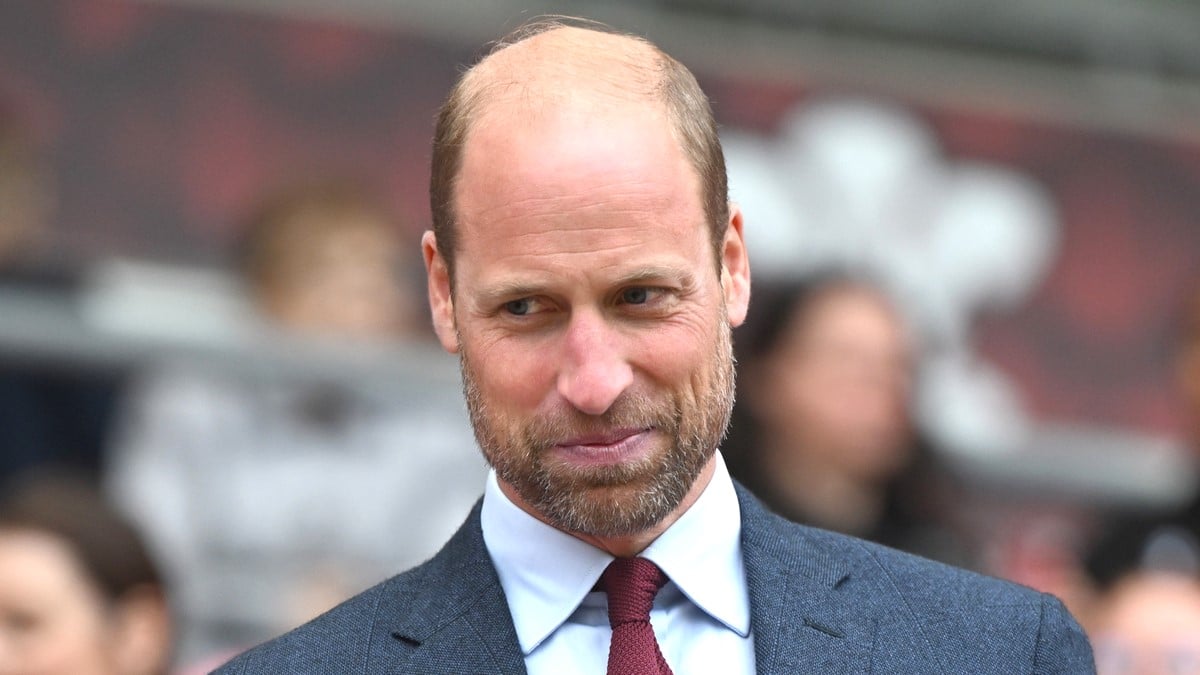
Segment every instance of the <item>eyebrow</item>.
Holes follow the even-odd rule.
[[[475,298],[475,304],[486,307],[508,300],[539,295],[544,293],[544,285],[514,281],[512,282],[502,282],[478,292]]]
[[[618,278],[616,285],[625,286],[659,282],[667,281],[677,284],[683,288],[690,288],[695,285],[695,276],[691,271],[685,268],[667,265],[657,266],[652,265],[638,268]]]
[[[670,283],[686,290],[692,289],[696,282],[694,273],[684,267],[669,265],[648,265],[631,270],[616,278],[611,285],[621,287],[660,283]],[[500,282],[479,292],[474,301],[483,306],[488,306],[512,299],[546,294],[549,284],[525,281],[514,280]]]

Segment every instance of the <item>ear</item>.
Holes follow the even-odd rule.
[[[135,675],[150,675],[163,672],[170,660],[173,630],[170,614],[165,598],[159,589],[148,586],[140,586],[127,591],[118,601],[113,641],[114,655],[120,672]]]
[[[459,347],[454,317],[454,312],[449,273],[445,260],[440,254],[433,231],[426,231],[422,238],[422,249],[427,272],[427,281],[429,300],[434,330],[444,349],[451,353],[457,353]]]
[[[730,203],[730,218],[721,249],[721,279],[728,319],[731,325],[736,327],[744,322],[748,308],[750,297],[750,268],[743,233],[743,217],[739,207],[735,203]]]

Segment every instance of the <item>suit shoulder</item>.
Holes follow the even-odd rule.
[[[507,608],[483,541],[479,518],[480,506],[478,501],[461,527],[433,558],[418,566],[388,579],[342,603],[320,616],[235,658],[216,672],[223,675],[294,672],[376,672],[384,665],[406,658],[413,646],[436,634],[471,609],[484,596],[507,617]]]
[[[1040,605],[1043,594],[1013,582],[935,561],[866,541],[853,540],[849,545],[856,546],[867,563],[866,567],[886,576],[892,586],[901,594],[942,607],[947,603],[972,605],[1015,604]]]
[[[820,533],[813,535],[835,549],[857,557],[856,568],[846,585],[857,586],[856,592],[868,594],[875,598],[893,598],[882,622],[900,626],[917,627],[924,642],[935,652],[948,672],[969,672],[985,655],[999,663],[1024,662],[1021,671],[1037,673],[1094,673],[1094,667],[1090,644],[1079,625],[1058,598],[1015,583],[926,559],[880,545],[832,533]]]
[[[1091,650],[1081,629],[1058,599],[1017,584],[937,562],[844,535],[793,523],[767,511],[750,495],[742,491],[743,545],[754,580],[763,588],[806,589],[801,594],[822,598],[820,620],[858,627],[887,672],[961,672],[1094,673]],[[808,611],[798,603],[786,609],[794,619]]]
[[[774,558],[797,558],[800,572],[817,578],[834,570],[844,570],[852,585],[867,584],[935,607],[945,607],[947,603],[974,606],[980,603],[1021,604],[1037,604],[1042,601],[1038,592],[1014,583],[928,559],[851,536],[796,523],[764,510],[757,504],[751,504],[748,514],[754,525],[748,535],[756,547],[771,550]]]
[[[252,648],[236,657],[214,672],[220,675],[291,672],[349,672],[360,669],[370,657],[371,641],[377,637],[380,606],[386,600],[389,605],[405,605],[424,588],[429,562],[384,581],[348,599],[321,615],[277,637]]]

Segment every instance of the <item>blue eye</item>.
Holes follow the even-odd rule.
[[[527,298],[510,301],[504,304],[504,309],[511,314],[521,316],[528,314],[532,308],[532,304],[531,300]]]
[[[624,290],[621,295],[623,303],[636,305],[646,303],[649,299],[649,289],[642,287],[637,287]]]

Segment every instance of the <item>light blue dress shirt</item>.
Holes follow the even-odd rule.
[[[500,489],[494,471],[487,480],[481,518],[484,539],[504,590],[529,675],[573,673],[605,675],[610,634],[605,593],[591,591],[613,556],[536,519],[512,503]],[[640,555],[656,563],[671,580],[658,593],[650,618],[665,659],[675,673],[754,674],[754,649],[750,626],[750,605],[740,543],[740,511],[737,497],[722,457],[718,452],[715,473],[696,503]]]

